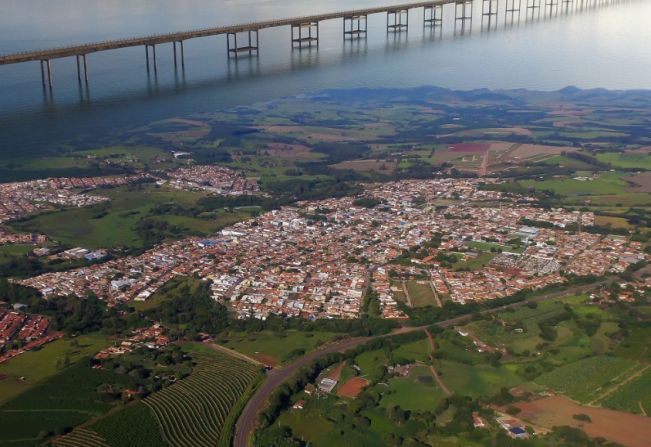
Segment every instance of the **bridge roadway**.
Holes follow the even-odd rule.
[[[339,18],[346,18],[369,15],[384,12],[389,13],[427,7],[433,7],[453,3],[464,4],[465,0],[430,0],[422,2],[398,4],[372,8],[343,11],[315,15],[255,22],[243,24],[210,28],[124,39],[99,42],[79,45],[14,53],[0,56],[0,65],[14,64],[35,61],[47,61],[52,59],[86,55],[91,53],[138,46],[153,46],[159,44],[181,42],[185,40],[218,35],[257,31],[268,28],[307,24]]]

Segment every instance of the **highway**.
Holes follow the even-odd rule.
[[[384,337],[426,329],[426,326],[411,327],[405,326],[389,334],[367,337],[348,338],[325,345],[320,349],[316,350],[281,368],[270,371],[265,381],[246,404],[236,424],[233,442],[233,447],[249,447],[249,440],[257,424],[258,416],[274,390],[293,376],[304,366],[309,364],[322,355],[338,352],[343,352],[356,347],[374,338]],[[492,309],[486,309],[478,312],[483,315],[502,311],[508,308],[515,308],[523,306],[530,302],[535,302],[583,293],[587,291],[606,284],[614,278],[608,278],[591,284],[576,286],[560,291],[552,292],[533,297],[526,300],[502,306]],[[474,314],[467,314],[436,323],[439,327],[448,328],[469,321]]]

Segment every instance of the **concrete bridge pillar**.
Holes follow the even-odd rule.
[[[455,20],[459,20],[463,21],[472,19],[473,2],[468,0],[459,0],[455,2]]]
[[[292,48],[298,47],[300,49],[306,46],[311,48],[313,43],[315,43],[318,49],[319,31],[319,21],[316,22],[308,22],[291,24],[291,36]]]
[[[367,33],[367,15],[363,14],[364,15],[352,15],[343,17],[343,36],[344,40],[348,38],[352,39],[359,38],[363,36],[366,37]]]
[[[533,9],[531,10],[539,9],[540,7],[540,0],[527,0],[527,9]]]
[[[48,60],[41,60],[40,65],[42,81],[43,86],[48,85],[51,89],[52,85],[52,77],[51,62],[48,58]]]
[[[182,40],[172,42],[173,44],[173,56],[175,69],[177,66],[177,44],[179,44],[181,65],[183,69],[185,67],[184,58],[184,44]]]
[[[151,46],[152,52],[152,63],[153,65],[154,73],[157,73],[157,64],[156,49],[156,45],[154,44],[147,44],[145,45],[146,51],[146,64],[148,74],[150,71],[150,60],[149,49]]]
[[[423,10],[424,19],[424,26],[433,26],[442,25],[443,17],[443,5],[439,4],[433,5],[425,6]]]
[[[251,30],[241,33],[227,33],[227,53],[229,58],[232,53],[236,59],[241,52],[246,52],[251,57],[255,51],[256,56],[259,50],[258,39],[258,30]],[[242,46],[238,46],[238,42],[237,40],[238,34],[243,34],[246,39],[246,44]]]
[[[510,0],[509,4],[509,0],[506,0],[506,10],[507,14],[508,12],[512,13],[517,12],[519,13],[521,8],[521,4],[522,0]]]
[[[387,11],[387,32],[400,32],[408,30],[408,9],[397,9]]]
[[[482,0],[482,15],[485,16],[490,16],[497,15],[497,11],[499,6],[498,0]],[[495,4],[495,8],[493,8],[493,4]]]
[[[83,77],[85,82],[88,82],[88,74],[86,54],[81,54],[83,55],[77,55],[76,57],[76,61],[78,81],[81,82],[82,80],[82,67],[83,69]],[[80,62],[80,58],[83,63],[83,66]]]

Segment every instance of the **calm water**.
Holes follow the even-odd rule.
[[[146,74],[144,48],[125,49],[89,55],[89,87],[78,86],[74,58],[53,61],[54,86],[51,92],[42,90],[38,62],[0,67],[0,150],[55,144],[79,133],[98,134],[167,117],[215,110],[225,107],[329,88],[418,86],[427,84],[453,88],[522,88],[550,90],[570,85],[616,89],[651,89],[651,26],[651,2],[642,0],[581,8],[580,0],[567,11],[561,3],[557,9],[536,11],[534,17],[523,7],[520,16],[505,15],[505,0],[500,1],[498,20],[481,19],[481,1],[476,2],[473,24],[455,28],[453,5],[445,6],[442,31],[422,27],[422,9],[411,11],[409,33],[386,34],[384,13],[368,17],[368,39],[343,42],[340,19],[321,23],[319,50],[291,50],[288,27],[260,31],[260,58],[227,60],[224,36],[187,41],[185,45],[186,66],[184,71],[173,69],[171,45],[158,46],[158,75]],[[401,0],[313,1],[309,0],[2,0],[0,19],[0,53],[133,36],[397,3]]]

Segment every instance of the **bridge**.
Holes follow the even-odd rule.
[[[343,37],[351,39],[365,37],[367,32],[366,23],[368,15],[385,13],[387,19],[386,24],[387,32],[402,32],[408,29],[409,10],[423,8],[423,26],[441,26],[443,22],[443,6],[453,4],[455,21],[473,20],[472,0],[430,0],[421,2],[401,4],[336,12],[307,16],[270,20],[234,25],[106,41],[0,55],[0,65],[16,64],[36,61],[40,62],[42,84],[52,86],[52,76],[51,59],[76,57],[78,80],[88,82],[88,70],[87,55],[92,53],[141,46],[145,47],[146,66],[148,73],[152,67],[157,72],[156,45],[172,44],[174,64],[175,68],[179,62],[183,68],[185,64],[183,41],[210,36],[227,35],[227,55],[236,57],[240,54],[257,55],[259,50],[259,31],[264,29],[289,26],[291,30],[291,46],[300,48],[318,46],[319,38],[319,23],[326,20],[343,19]],[[571,4],[573,0],[506,0],[507,4],[505,14],[519,13],[524,1],[526,10],[549,8],[550,12],[560,3]],[[493,4],[497,5],[498,0],[482,0],[482,16],[497,15],[497,8],[493,9]],[[597,4],[611,0],[584,0],[588,3]]]

